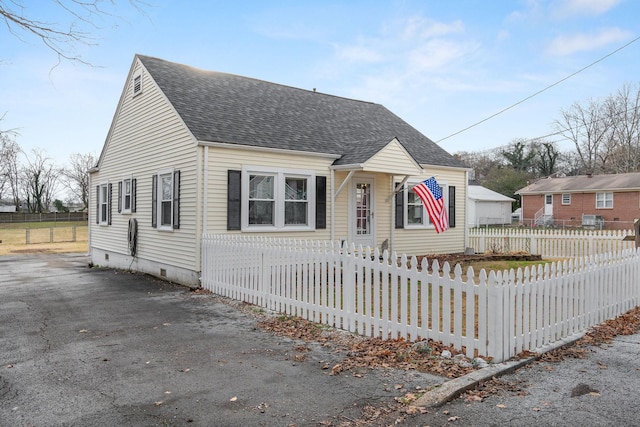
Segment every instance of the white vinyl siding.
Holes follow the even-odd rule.
[[[456,215],[455,222],[456,226],[438,234],[432,226],[423,229],[409,228],[394,230],[393,250],[402,253],[419,255],[449,253],[458,253],[464,251],[464,238],[466,225],[465,220],[465,208],[466,204],[465,181],[466,176],[464,171],[451,169],[438,169],[434,167],[430,167],[425,175],[411,178],[410,182],[417,182],[416,178],[423,180],[433,176],[444,188],[445,205],[448,209],[449,187],[455,186],[455,208]],[[396,176],[392,182],[396,183],[402,180],[403,176]]]
[[[310,171],[302,170],[278,169],[252,167],[243,169],[242,180],[242,231],[313,230],[315,227],[315,213],[309,201],[315,199],[314,184],[314,176]]]
[[[122,97],[106,142],[99,171],[91,175],[92,182],[119,181],[124,176],[133,174],[137,179],[136,192],[136,212],[129,215],[114,215],[111,227],[95,227],[95,220],[91,226],[91,246],[101,250],[128,254],[127,232],[129,219],[134,217],[138,223],[137,235],[138,245],[137,257],[144,260],[174,265],[180,268],[199,271],[199,231],[200,197],[197,189],[199,184],[198,175],[203,168],[199,161],[197,144],[164,96],[157,88],[147,72],[141,75],[144,91],[134,98],[130,95],[133,91],[133,78],[124,89]],[[162,170],[168,168],[180,170],[180,228],[171,233],[160,233],[152,227],[152,176]],[[131,75],[140,71],[138,62]]]
[[[420,168],[412,159],[399,143],[394,140],[364,163],[363,172],[373,172],[378,173],[382,172],[388,174],[397,174],[401,173],[416,174],[420,172]]]
[[[326,158],[274,152],[253,151],[233,148],[209,147],[201,147],[208,152],[209,164],[207,182],[208,191],[207,200],[207,232],[216,233],[227,233],[227,170],[244,170],[242,177],[242,185],[246,187],[243,192],[244,203],[248,203],[248,196],[244,196],[248,190],[248,174],[261,175],[277,174],[282,171],[282,188],[283,194],[281,201],[285,204],[284,181],[288,178],[293,179],[317,176],[323,176],[327,178],[327,206],[326,210],[327,224],[327,229],[314,229],[315,225],[313,215],[315,207],[313,194],[315,190],[314,179],[308,180],[308,225],[293,224],[279,229],[272,229],[269,233],[269,237],[278,237],[326,240],[330,239],[330,217],[331,187],[329,167],[334,160]],[[306,202],[289,200],[288,203],[304,203]],[[296,165],[296,169],[291,171],[291,165]],[[242,213],[247,211],[243,205]]]

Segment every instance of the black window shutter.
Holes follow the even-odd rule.
[[[456,224],[455,223],[455,217],[456,213],[455,208],[455,186],[449,186],[449,227],[451,228],[455,228]]]
[[[120,181],[118,183],[118,213],[121,213],[122,211],[122,199],[123,195],[122,193],[123,187],[123,183],[124,182]]]
[[[175,170],[173,177],[173,229],[180,229],[180,170]]]
[[[327,178],[324,176],[316,176],[316,203],[315,210],[316,208],[315,216],[316,220],[315,229],[326,229],[327,225],[326,217],[327,203],[326,184]]]
[[[237,170],[228,170],[228,180],[227,203],[227,230],[241,230],[241,171]]]
[[[404,202],[404,187],[395,194],[395,228],[400,229],[404,228],[404,209],[405,211]]]
[[[107,211],[108,221],[108,225],[112,225],[112,185],[110,182],[108,185],[108,207]]]
[[[131,208],[131,212],[134,213],[136,212],[136,186],[137,180],[132,178],[131,183]]]
[[[157,228],[157,184],[158,176],[153,174],[152,179],[152,226],[153,228]]]
[[[96,186],[96,224],[99,224],[100,222],[100,185]]]

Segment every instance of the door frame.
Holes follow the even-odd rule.
[[[376,217],[375,213],[376,209],[375,184],[376,184],[375,176],[369,175],[355,175],[351,180],[349,187],[348,231],[349,235],[349,242],[354,243],[357,247],[360,243],[364,246],[369,246],[374,250],[376,246]],[[366,238],[356,234],[356,186],[362,183],[370,185],[370,197],[369,204],[370,216],[369,218],[370,232]]]

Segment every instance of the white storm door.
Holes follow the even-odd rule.
[[[369,246],[375,249],[375,222],[374,213],[375,209],[374,188],[374,180],[370,178],[354,178],[351,194],[350,223],[350,241],[356,245]]]
[[[544,215],[551,216],[553,215],[553,196],[552,194],[548,194],[544,196],[546,197],[545,198]]]

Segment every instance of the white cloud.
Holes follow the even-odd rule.
[[[622,1],[619,0],[566,0],[557,4],[556,13],[559,17],[572,17],[576,15],[599,15],[606,12],[616,6]]]
[[[335,45],[336,53],[339,58],[351,62],[373,63],[381,61],[383,57],[376,49],[361,45],[345,46]]]
[[[403,38],[408,40],[417,39],[425,39],[453,34],[459,34],[464,32],[465,30],[464,24],[459,20],[450,23],[438,22],[419,16],[410,17],[405,23],[401,24],[404,26],[402,33]]]
[[[423,44],[408,52],[407,60],[409,69],[413,73],[424,71],[435,71],[444,69],[448,65],[457,59],[462,57],[473,50],[473,46],[468,46],[463,43],[459,43],[441,39],[430,40]]]
[[[632,36],[631,32],[623,30],[619,28],[607,28],[593,34],[585,34],[563,35],[558,37],[551,41],[547,48],[547,53],[554,56],[563,56],[570,55],[577,52],[595,50],[613,43],[620,42],[628,39]]]

